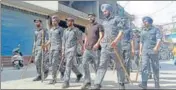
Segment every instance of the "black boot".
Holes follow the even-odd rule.
[[[69,83],[68,82],[64,82],[62,86],[63,90],[64,89],[69,87]]]
[[[152,79],[152,74],[149,74],[148,78],[151,79]]]
[[[44,79],[46,79],[48,77],[49,71],[50,70],[48,70],[44,72]]]
[[[89,89],[91,87],[91,83],[90,82],[88,83],[82,84],[84,85],[80,88],[83,89]]]
[[[127,79],[125,79],[125,84],[129,84],[129,80]]]
[[[75,82],[79,82],[83,75],[82,74],[78,74],[80,75],[77,75],[77,78]]]
[[[60,80],[63,80],[64,76],[64,72],[62,72],[61,71]]]
[[[95,90],[100,90],[101,86],[100,84],[95,84],[92,89]]]
[[[119,83],[119,89],[122,90],[120,89],[124,90],[125,88],[125,84],[123,83]]]
[[[41,76],[37,76],[37,77],[32,80],[34,81],[40,81],[41,80]]]
[[[143,89],[147,89],[147,82],[142,82],[144,83],[139,83],[141,84],[137,85]]]
[[[159,82],[155,82],[155,87],[156,89],[160,89],[160,87]]]

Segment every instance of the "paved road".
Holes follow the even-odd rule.
[[[12,69],[14,68],[4,68],[3,72],[1,72],[1,88],[4,89],[60,89],[62,84],[62,81],[58,79],[58,83],[54,85],[49,85],[48,83],[51,78],[51,74],[42,84],[40,81],[36,82],[32,82],[32,79],[35,77],[36,73],[34,65],[30,65],[30,66],[25,74],[24,79],[20,79],[21,72],[25,69],[17,70]],[[162,89],[176,89],[176,66],[172,65],[171,61],[161,61],[160,63],[161,67],[160,76],[160,84]],[[117,80],[116,75],[116,71],[115,74],[112,70],[108,70],[105,76],[103,83],[103,88],[106,89],[117,89],[118,87],[117,83],[116,82]],[[76,78],[76,77],[72,72],[71,76],[71,80],[70,87],[71,85],[70,89],[80,89],[82,84],[82,79],[80,83],[74,83],[74,81]],[[140,89],[137,85],[139,84],[136,82],[134,82],[133,85],[129,84],[126,85],[126,88],[131,89]],[[152,78],[150,81],[149,79],[148,85],[149,89],[154,87],[153,80]],[[131,79],[134,81],[136,73],[137,72],[132,72],[131,75]],[[95,75],[93,71],[92,71],[91,75],[93,80],[95,77]],[[140,75],[139,77],[139,82],[140,80]]]

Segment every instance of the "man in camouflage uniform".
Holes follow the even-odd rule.
[[[79,33],[79,29],[75,27],[74,27],[73,23],[74,25],[74,19],[72,18],[68,18],[66,19],[68,28],[64,31],[63,38],[63,47],[62,54],[63,52],[62,56],[64,56],[66,61],[66,69],[64,75],[64,83],[62,87],[63,88],[67,88],[69,87],[69,83],[71,72],[72,69],[77,76],[76,82],[77,80],[77,82],[81,79],[82,75],[79,71],[75,64],[76,59],[78,40],[81,45],[82,46],[83,46],[82,42],[81,44],[82,40],[80,40]]]
[[[64,75],[64,71],[63,64],[60,65],[62,66],[59,66],[61,62],[62,54],[61,52],[62,48],[62,40],[63,32],[63,28],[59,26],[59,22],[60,22],[58,17],[55,15],[51,17],[52,21],[52,26],[49,32],[49,40],[47,44],[47,46],[50,46],[49,54],[50,58],[49,59],[51,60],[52,68],[52,78],[53,78],[50,82],[49,84],[54,84],[56,83],[57,75],[56,75],[59,68],[61,70],[59,70],[61,73],[61,77],[65,76]]]
[[[95,14],[90,14],[88,15],[90,23],[90,24],[85,32],[86,32],[84,47],[85,50],[83,56],[83,62],[82,60],[84,75],[85,75],[84,78],[84,83],[82,87],[82,89],[83,89],[87,88],[91,86],[91,80],[89,68],[89,63],[93,64],[95,68],[94,68],[96,72],[99,64],[100,50],[100,42],[103,36],[103,34],[104,30],[102,25],[98,24],[95,20]]]
[[[35,21],[34,19],[35,26],[36,24],[37,30],[35,31],[35,35],[34,46],[35,58],[34,62],[35,62],[38,75],[33,81],[38,81],[42,79],[42,73],[41,68],[43,68],[44,76],[45,79],[48,75],[49,69],[47,65],[47,59],[43,58],[43,67],[41,67],[42,59],[42,50],[44,51],[43,55],[44,54],[46,49],[45,46],[46,41],[47,43],[48,38],[48,34],[47,30],[42,27],[42,21],[38,19],[36,19]],[[43,56],[44,58],[44,55]]]
[[[140,32],[138,30],[134,30],[134,34],[133,32],[134,36],[133,34],[134,47],[134,59],[135,63],[139,69],[139,64],[140,66],[139,61],[140,58],[139,57],[139,52],[140,38]]]
[[[162,36],[159,29],[152,25],[153,21],[152,18],[148,17],[144,17],[143,19],[144,27],[143,27],[141,32],[140,49],[140,55],[142,55],[142,68],[141,66],[142,71],[141,74],[142,82],[138,85],[144,89],[148,88],[147,87],[147,83],[148,79],[149,69],[150,62],[151,60],[151,64],[153,72],[155,85],[155,88],[160,88],[159,81],[159,65],[158,52],[160,45],[160,41],[161,43]]]
[[[76,64],[78,68],[81,72],[82,74],[82,67],[81,69],[82,65],[82,57],[83,53],[81,44],[79,42],[78,40],[78,42],[77,45],[78,43],[77,49],[77,53]],[[80,40],[83,42],[83,37],[82,39],[83,33],[80,29],[79,32],[78,32]]]
[[[131,62],[132,64],[131,59],[131,55],[134,55],[134,46],[133,48],[134,44],[133,40],[132,37],[133,39],[133,34],[131,29],[130,29],[129,25],[127,23],[128,26],[125,26],[125,28],[122,40],[121,39],[122,49],[122,55],[123,59],[125,62],[125,67],[129,76],[130,76]],[[128,79],[126,83],[130,82],[129,81]],[[128,23],[128,22],[129,21],[125,22]]]
[[[121,57],[122,53],[121,52],[121,40],[120,42],[122,35],[123,37],[123,32],[125,28],[125,20],[118,16],[113,16],[113,9],[111,5],[109,4],[102,4],[101,7],[101,9],[106,18],[105,19],[102,24],[104,28],[104,36],[101,42],[101,51],[100,62],[95,79],[94,84],[93,90],[94,89],[100,89],[103,80],[108,67],[109,61],[111,59],[115,60],[116,64],[117,74],[118,79],[118,83],[121,89],[124,89],[125,87],[124,82],[125,78],[125,74],[122,68],[120,63],[119,62],[114,50],[118,51]],[[124,64],[124,62],[122,59],[122,63]]]

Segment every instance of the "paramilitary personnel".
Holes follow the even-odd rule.
[[[118,79],[118,83],[120,87],[120,88],[124,89],[125,87],[124,82],[125,78],[125,74],[122,68],[120,63],[118,62],[118,58],[117,58],[115,53],[114,50],[118,51],[120,55],[122,55],[120,51],[121,51],[121,41],[120,41],[123,34],[124,29],[125,25],[125,20],[118,16],[114,16],[113,13],[113,9],[111,5],[109,4],[102,4],[101,7],[101,9],[104,15],[105,15],[105,19],[102,24],[104,28],[104,36],[101,42],[101,47],[102,47],[101,51],[100,62],[97,72],[95,80],[93,89],[100,89],[103,80],[108,67],[109,61],[111,59],[115,60],[116,64],[117,74]],[[124,65],[123,59],[122,62]]]
[[[62,56],[61,58],[62,54],[61,52],[62,50],[62,40],[63,32],[63,28],[59,26],[59,22],[60,22],[59,18],[55,15],[53,17],[52,15],[51,22],[52,20],[51,24],[52,22],[51,28],[49,32],[49,40],[47,44],[47,46],[51,46],[49,47],[50,51],[49,49],[49,54],[52,66],[52,78],[53,78],[50,82],[49,84],[54,84],[56,83],[57,75],[56,75],[59,68],[61,70],[59,70],[61,73],[61,77],[65,76],[64,75],[64,71],[63,64],[60,65],[62,66],[59,66],[61,62]]]
[[[161,43],[162,36],[159,29],[152,25],[153,21],[151,17],[144,17],[142,21],[143,21],[144,27],[141,29],[143,29],[141,33],[140,48],[140,55],[142,55],[142,68],[141,66],[142,71],[141,74],[142,82],[138,85],[144,89],[148,88],[147,87],[147,83],[148,79],[149,69],[150,62],[151,60],[151,64],[153,72],[155,85],[155,88],[160,88],[159,81],[159,65],[158,52],[160,45],[160,41]]]
[[[35,62],[38,75],[33,81],[38,81],[42,79],[42,73],[41,68],[43,68],[44,75],[44,79],[47,78],[49,70],[48,66],[47,65],[47,61],[46,61],[47,59],[41,57],[44,57],[44,53],[45,53],[46,49],[45,45],[48,39],[48,33],[47,29],[43,28],[42,25],[42,21],[39,19],[35,19],[34,22],[37,28],[36,32],[35,30],[35,35],[34,46],[35,58],[34,62]],[[41,67],[42,62],[43,60],[43,67]],[[43,51],[44,52],[42,56],[42,49]]]
[[[74,63],[75,63],[76,59],[78,40],[81,45],[82,46],[83,46],[82,42],[81,44],[82,40],[80,40],[79,33],[79,29],[75,27],[74,26],[74,19],[70,17],[71,18],[68,18],[66,19],[68,28],[64,31],[63,38],[63,49],[62,54],[63,52],[62,56],[64,56],[66,61],[66,69],[64,75],[64,82],[62,88],[67,88],[69,87],[69,83],[71,72],[72,69],[77,76],[76,82],[77,80],[77,82],[81,79],[82,75]]]

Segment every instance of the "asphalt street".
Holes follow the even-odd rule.
[[[30,64],[28,68],[24,75],[24,77],[25,78],[21,79],[21,74],[24,70],[25,66],[24,68],[20,70],[16,70],[11,67],[6,68],[5,67],[1,73],[1,89],[61,89],[61,84],[62,86],[63,81],[59,80],[59,74],[58,77],[58,83],[54,85],[50,85],[48,84],[51,79],[51,75],[49,75],[47,79],[42,83],[40,81],[34,82],[32,81],[36,74],[35,66],[34,64]],[[172,61],[160,61],[160,67],[161,65],[160,74],[160,84],[162,89],[176,89],[176,66],[172,64]],[[118,89],[118,87],[116,73],[109,69],[106,74],[102,85],[103,87],[101,88],[106,89]],[[76,83],[74,82],[76,78],[75,74],[73,72],[71,75],[70,88],[68,89],[80,89],[83,81],[83,79],[78,83]],[[133,82],[133,84],[126,84],[126,88],[129,89],[140,89],[138,86],[139,81],[141,80],[139,74],[139,77],[138,82]],[[148,81],[148,85],[149,89],[150,89],[154,88],[154,84],[153,79],[151,79]],[[134,81],[136,76],[136,71],[135,71],[131,73],[131,77],[132,81]],[[95,74],[93,70],[91,69],[92,73],[91,71],[92,84],[95,77]]]

